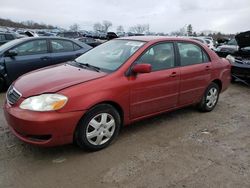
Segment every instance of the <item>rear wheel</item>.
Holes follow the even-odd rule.
[[[199,104],[199,109],[204,112],[208,112],[212,111],[215,107],[218,101],[219,97],[220,90],[218,85],[215,83],[211,83],[206,90],[202,98],[202,99]]]
[[[94,151],[102,149],[108,146],[114,139],[117,135],[118,135],[121,124],[120,116],[116,109],[112,106],[108,104],[101,104],[93,108],[88,112],[86,114],[80,121],[75,133],[75,140],[76,144],[82,148],[83,148]]]

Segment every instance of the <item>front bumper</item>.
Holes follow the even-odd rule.
[[[244,80],[249,80],[250,78],[250,65],[241,64],[237,63],[233,63],[232,66],[231,72],[234,77],[237,77]]]
[[[70,112],[66,113],[54,112],[36,112],[25,110],[23,110],[18,107],[12,107],[6,102],[4,106],[4,111],[5,117],[12,131],[15,135],[17,137],[21,140],[27,143],[35,145],[44,146],[54,146],[68,144],[73,142],[73,135],[76,127],[79,121],[85,112],[84,111]]]

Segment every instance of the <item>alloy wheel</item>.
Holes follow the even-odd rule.
[[[113,135],[115,131],[116,125],[114,117],[111,114],[107,113],[101,113],[92,118],[88,124],[86,133],[86,137],[89,143],[93,144],[94,145],[101,145],[105,143],[110,140]]]
[[[218,97],[218,92],[217,88],[213,87],[208,91],[206,98],[206,103],[207,107],[211,108],[216,104]]]

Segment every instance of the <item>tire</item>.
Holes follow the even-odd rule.
[[[219,98],[220,90],[219,86],[215,83],[211,83],[206,90],[198,106],[200,110],[200,111],[204,112],[208,112],[212,111],[215,107],[217,103]]]
[[[4,78],[0,76],[0,92],[4,91],[5,89],[5,85],[6,87],[5,82]]]
[[[81,148],[86,149],[92,151],[97,151],[102,149],[108,146],[117,136],[119,132],[121,125],[121,119],[119,114],[116,109],[112,106],[108,104],[100,104],[89,110],[80,121],[76,129],[74,139],[75,143]]]

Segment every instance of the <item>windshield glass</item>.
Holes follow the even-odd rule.
[[[105,71],[111,72],[116,70],[143,45],[146,42],[127,40],[112,40],[110,41],[105,43],[87,52],[76,59],[77,62],[84,64],[88,64],[99,68]]]
[[[250,51],[250,46],[242,48],[241,49],[241,50],[246,51]]]
[[[17,40],[13,40],[6,43],[0,46],[0,51],[3,51],[8,48],[14,45],[19,41],[21,40],[19,39],[15,39]]]
[[[228,43],[227,41],[227,45],[237,45],[237,41],[234,39],[230,40]]]

